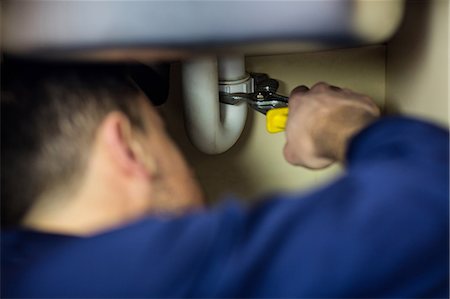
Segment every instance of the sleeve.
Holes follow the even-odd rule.
[[[218,212],[216,217],[220,218],[213,243],[191,295],[197,297],[361,297],[448,297],[449,283],[449,167],[449,142],[448,131],[417,120],[402,118],[387,118],[379,121],[366,129],[352,140],[348,153],[348,166],[345,174],[330,185],[307,196],[289,195],[272,197],[263,204],[247,211],[235,205],[229,204]]]

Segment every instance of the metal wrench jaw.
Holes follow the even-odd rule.
[[[279,85],[277,80],[269,78],[266,74],[252,73],[251,76],[254,81],[254,93],[225,93],[221,92],[219,97],[221,103],[236,105],[242,102],[246,102],[250,107],[261,113],[266,114],[270,109],[288,107],[288,97],[280,95],[276,93]]]
[[[256,101],[248,102],[249,106],[261,113],[265,114],[271,109],[287,107],[288,105],[288,98],[277,94],[271,93],[266,95],[259,94],[258,93]]]
[[[276,108],[282,108],[288,106],[288,99],[287,97],[272,93],[268,94],[258,93],[259,94],[251,93],[252,94],[244,93],[220,93],[220,102],[227,104],[236,105],[242,102],[246,102],[250,107],[261,113],[266,114],[270,110]]]

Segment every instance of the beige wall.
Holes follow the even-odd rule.
[[[387,44],[387,98],[386,103],[389,110],[417,116],[448,126],[449,122],[449,77],[448,73],[449,65],[449,0],[412,0],[407,3],[405,20],[399,31],[392,41]]]
[[[265,116],[257,112],[251,111],[243,134],[236,145],[226,153],[214,156],[205,155],[195,150],[187,139],[183,125],[182,104],[180,90],[179,66],[175,65],[172,80],[171,96],[166,106],[163,110],[169,121],[169,130],[182,149],[192,166],[193,165],[210,200],[214,201],[225,194],[237,194],[248,200],[256,198],[259,194],[280,190],[305,190],[329,180],[339,172],[339,167],[335,166],[323,171],[313,171],[291,166],[285,162],[282,156],[282,150],[284,143],[284,133],[270,134],[265,131]],[[291,89],[300,84],[311,85],[318,81],[326,81],[335,85],[348,87],[370,95],[381,105],[384,101],[385,85],[385,50],[384,46],[371,47],[322,52],[272,56],[246,57],[247,71],[268,73],[272,77],[280,81],[280,93],[287,95]]]

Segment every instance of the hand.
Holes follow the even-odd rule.
[[[289,100],[289,114],[286,126],[286,143],[284,149],[284,157],[289,163],[313,169],[325,168],[336,161],[343,162],[349,140],[354,135],[379,117],[380,113],[379,109],[370,97],[356,93],[348,89],[343,89],[323,83],[317,83],[310,90],[305,86],[299,86],[292,91]]]

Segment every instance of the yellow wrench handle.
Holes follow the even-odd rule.
[[[266,127],[268,132],[271,133],[276,133],[284,131],[285,128],[288,115],[288,107],[285,107],[281,108],[275,108],[268,111],[266,115]]]

